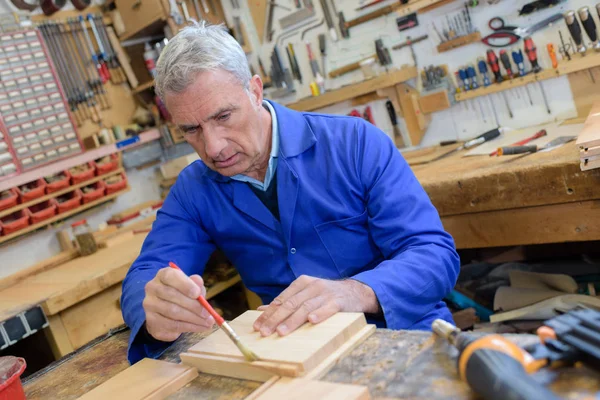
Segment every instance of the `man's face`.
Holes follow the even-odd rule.
[[[195,150],[208,167],[224,176],[233,176],[239,174],[253,175],[268,160],[269,154],[270,126],[267,126],[262,101],[262,83],[257,75],[250,82],[250,96],[231,73],[222,70],[199,72],[194,82],[182,93],[166,93],[165,102],[175,124],[180,127],[186,140]]]

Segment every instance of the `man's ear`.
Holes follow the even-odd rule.
[[[261,79],[259,75],[254,75],[251,79],[250,81],[249,90],[252,95],[253,99],[257,100],[256,101],[255,106],[260,107],[262,106],[263,96],[263,84]]]

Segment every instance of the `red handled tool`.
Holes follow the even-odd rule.
[[[532,136],[519,141],[512,144],[509,146],[522,146],[534,140],[547,135],[547,133],[545,129],[543,129],[538,132]],[[489,154],[489,156],[497,156],[501,155],[498,150],[495,151]]]

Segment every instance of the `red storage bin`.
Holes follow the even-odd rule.
[[[94,183],[85,187],[81,188],[82,196],[82,204],[89,203],[100,198],[104,196],[106,188],[103,182],[99,180],[99,182]],[[88,187],[93,187],[93,190],[86,193],[85,189]]]
[[[123,173],[113,177],[105,178],[103,181],[106,187],[106,195],[109,195],[116,192],[123,190],[127,185],[127,180],[126,175]],[[113,183],[106,182],[108,181],[106,180],[110,180],[115,177],[121,177],[121,181]]]
[[[2,235],[5,236],[20,230],[29,226],[30,222],[30,217],[28,209],[24,209],[16,212],[12,214],[0,218],[0,225],[2,228]]]
[[[44,196],[45,193],[46,183],[44,179],[40,178],[40,179],[18,187],[16,189],[19,194],[22,203],[28,202],[36,199],[40,197]],[[23,190],[26,186],[30,188],[27,192]]]
[[[57,207],[55,199],[51,199],[46,201],[36,204],[28,208],[32,224],[36,224],[54,216],[57,214]]]
[[[13,188],[0,192],[3,193],[7,193],[6,197],[2,196],[0,196],[0,210],[2,210],[10,208],[16,206],[18,203],[18,192]]]
[[[105,174],[118,168],[118,154],[112,154],[101,159],[98,159],[93,162],[96,168],[96,175],[100,176]],[[106,159],[107,158],[111,161],[100,163],[100,161]]]
[[[82,194],[80,190],[76,189],[75,191],[67,193],[56,198],[57,206],[57,210],[58,214],[66,212],[76,208],[80,206],[82,202]]]
[[[95,175],[95,166],[93,162],[88,162],[87,164],[89,168],[86,170],[82,172],[75,172],[71,169],[70,169],[66,172],[69,172],[71,176],[71,182],[73,185],[92,179]]]
[[[48,183],[44,177],[44,179],[46,182],[46,194],[53,193],[66,188],[70,186],[71,174],[67,171],[63,171],[55,175],[61,175],[62,177],[61,179],[51,182],[53,183]]]

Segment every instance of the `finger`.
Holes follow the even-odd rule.
[[[269,306],[267,305],[262,305],[258,307],[257,310],[258,311],[263,311],[267,310]]]
[[[157,274],[157,278],[164,284],[172,287],[176,289],[187,297],[195,299],[201,295],[201,288],[196,284],[188,277],[187,277],[183,271],[177,270],[168,267],[160,270]]]
[[[326,300],[321,296],[317,296],[317,297],[309,299],[302,303],[300,307],[288,318],[276,327],[276,330],[280,336],[284,336],[294,331],[308,321],[308,315],[312,312],[323,306]]]
[[[209,329],[204,326],[197,325],[181,321],[172,320],[160,315],[156,313],[149,313],[147,316],[146,326],[149,333],[158,340],[169,341],[177,339],[183,332],[203,332]]]
[[[192,312],[187,309],[182,307],[177,304],[154,297],[147,297],[143,303],[144,309],[151,312],[157,313],[163,317],[171,320],[175,320],[209,328],[214,324],[214,319],[209,316],[204,318],[199,315]]]
[[[159,299],[172,303],[174,303],[186,309],[202,318],[207,318],[209,315],[200,304],[197,299],[193,299],[186,296],[174,288],[160,283],[156,285],[150,286],[147,292],[149,298],[153,295]]]
[[[309,276],[302,275],[291,283],[289,287],[287,288],[269,304],[263,313],[258,317],[253,326],[255,331],[259,331],[265,322],[271,318],[271,317],[285,301],[301,291],[309,284],[317,278],[307,277]]]
[[[316,324],[324,321],[334,315],[340,311],[340,306],[335,301],[331,301],[326,303],[319,308],[309,313],[308,318],[309,322]]]
[[[200,275],[194,274],[196,275],[191,275],[190,278],[194,283],[201,288],[201,296],[205,297],[206,295],[206,288],[205,288],[203,279]]]
[[[310,299],[317,297],[320,293],[321,287],[315,284],[310,285],[300,292],[286,300],[281,306],[277,307],[276,311],[271,315],[269,319],[264,322],[261,327],[260,332],[262,336],[268,336],[274,332],[277,326],[278,326],[285,320],[298,310],[304,306],[304,303]]]

